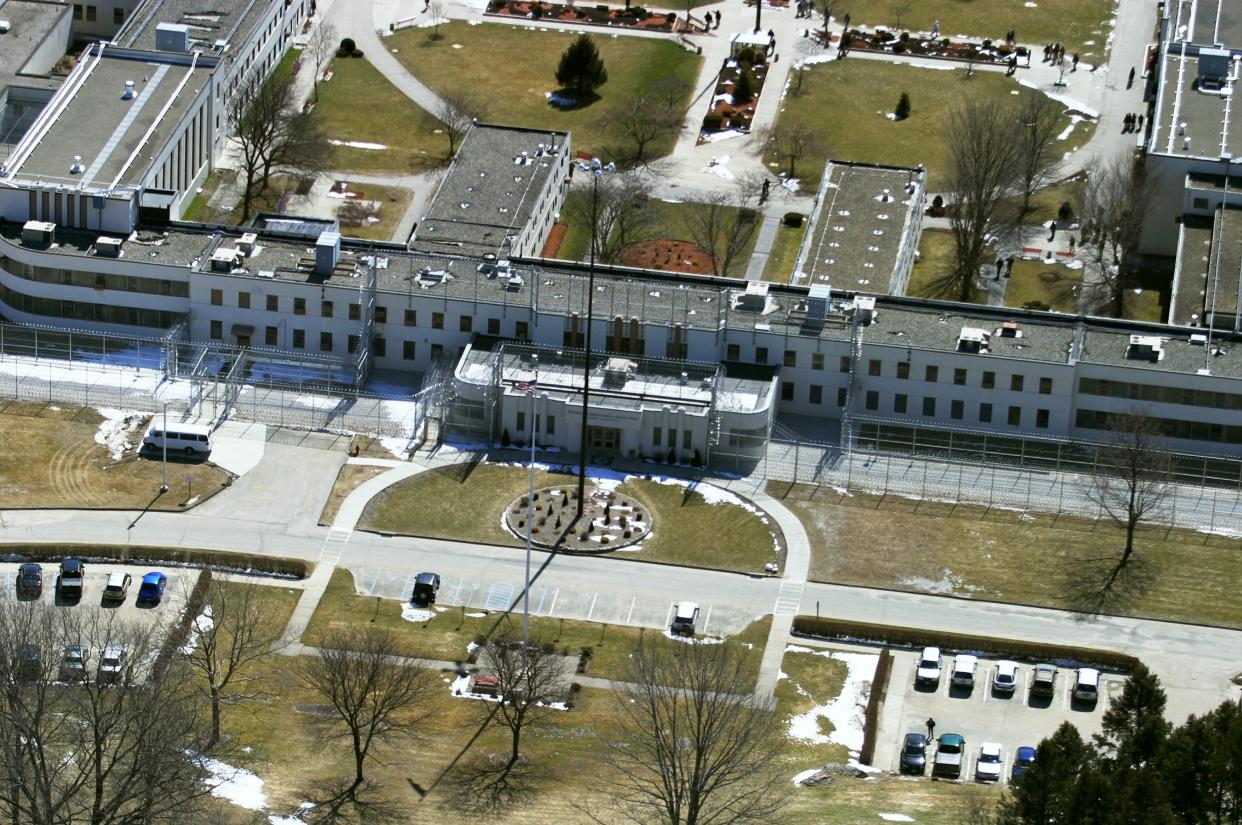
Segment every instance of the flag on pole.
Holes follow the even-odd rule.
[[[513,385],[514,389],[529,394],[534,394],[538,391],[537,382],[515,382]]]

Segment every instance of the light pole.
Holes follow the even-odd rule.
[[[531,426],[529,480],[524,589],[523,594],[523,639],[524,651],[529,642],[529,606],[533,525],[534,515],[535,443],[538,431],[537,422],[537,407],[539,371],[538,354],[534,355],[535,373],[534,381],[528,386],[531,399]]]
[[[756,10],[756,16],[754,32],[757,35],[761,30],[761,16],[762,0],[756,0],[755,4]]]
[[[168,492],[167,469],[167,443],[168,439],[167,424],[167,412],[168,406],[166,402],[163,405],[163,438],[161,439],[162,447],[162,483],[159,491],[161,495]]]
[[[577,494],[576,518],[581,518],[584,510],[588,431],[589,388],[589,380],[591,368],[594,280],[596,256],[598,187],[599,180],[605,171],[611,172],[615,171],[615,164],[610,163],[605,166],[598,158],[593,158],[589,165],[580,164],[578,168],[582,171],[592,173],[591,241],[588,274],[587,310],[584,353],[582,414],[580,432],[580,461]]]

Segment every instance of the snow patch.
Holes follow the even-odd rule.
[[[729,129],[721,131],[703,133],[702,140],[707,143],[712,143],[744,136],[748,133],[734,129]]]
[[[211,795],[225,800],[236,806],[251,810],[263,810],[268,803],[263,788],[264,782],[254,773],[208,757],[199,757],[200,763],[210,776],[207,782],[210,786]]]
[[[128,448],[128,435],[139,427],[145,417],[144,413],[108,408],[97,408],[103,418],[95,435],[95,442],[105,447],[108,451],[111,459],[115,461],[121,459]]]
[[[814,654],[846,663],[847,675],[839,695],[832,701],[789,718],[789,737],[820,744],[835,743],[843,745],[852,751],[861,750],[863,742],[863,728],[868,693],[878,659],[878,654],[865,654],[836,651],[815,651]],[[819,721],[821,717],[828,719],[834,729],[831,734],[825,735],[819,732]]]
[[[467,617],[474,618],[479,618],[486,617],[487,614],[483,612],[471,612],[463,614]]]
[[[976,589],[967,585],[962,577],[955,575],[947,568],[943,568],[941,579],[935,580],[923,577],[908,577],[899,581],[900,585],[922,592],[940,595],[957,595],[962,590],[970,591]]]
[[[432,610],[416,608],[410,605],[404,605],[402,611],[402,618],[407,621],[412,622],[426,622],[433,618],[435,614]]]
[[[354,141],[343,141],[332,139],[327,140],[330,145],[367,150],[384,150],[389,147],[384,144]]]
[[[705,645],[718,644],[722,643],[725,639],[709,637],[694,637],[675,634],[670,630],[666,629],[664,632],[664,636],[672,640],[693,645]]]
[[[887,821],[904,822],[914,822],[915,820],[911,817],[907,815],[898,813],[879,813],[878,816],[882,819]],[[1036,4],[1027,2],[1026,6],[1033,6]]]
[[[214,628],[214,621],[210,604],[204,606],[203,612],[199,616],[195,618],[191,631],[181,649],[183,654],[188,655],[194,652],[197,645],[198,637],[202,634],[208,632]]]
[[[730,159],[728,155],[717,158],[712,158],[707,165],[699,171],[716,175],[725,180],[734,180],[735,176],[727,165]]]
[[[797,774],[793,779],[794,786],[801,786],[801,783],[812,776],[820,772],[821,768],[810,768],[812,769],[805,770]]]

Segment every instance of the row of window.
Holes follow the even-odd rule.
[[[125,275],[97,273],[29,265],[5,256],[0,256],[0,267],[11,274],[25,280],[40,283],[84,287],[99,290],[108,290],[186,298],[189,296],[189,282]]]
[[[554,415],[548,415],[536,414],[534,418],[535,424],[535,432],[539,433],[542,427],[546,424],[546,429],[541,430],[547,435],[554,435],[556,419]],[[526,414],[519,410],[516,414],[516,430],[520,433],[525,433],[526,429]]]
[[[97,19],[97,7],[94,5],[75,4],[73,6],[73,19],[79,21],[95,22]],[[124,8],[113,8],[113,23],[118,26],[123,24],[125,12]]]
[[[1079,391],[1084,394],[1182,405],[1235,410],[1242,409],[1242,394],[1208,391],[1157,385],[1089,378],[1079,378]]]
[[[899,393],[892,396],[891,412],[900,415],[909,414],[909,396]],[[1006,423],[1010,426],[1019,427],[1023,425],[1023,407],[1010,404],[1007,411]],[[921,416],[934,418],[937,414],[938,398],[926,396],[921,398]],[[876,391],[866,391],[863,404],[867,411],[880,411],[880,393]],[[792,382],[781,382],[781,401],[792,402],[797,401],[797,386]],[[953,398],[950,402],[950,419],[963,421],[965,412],[965,401]],[[807,402],[814,405],[823,404],[823,385],[808,385]],[[993,403],[980,403],[978,409],[978,422],[990,424],[993,420]],[[1040,429],[1050,427],[1050,409],[1036,409],[1034,426]],[[847,387],[838,387],[836,405],[842,408],[847,404]]]
[[[269,326],[264,327],[263,346],[276,348],[307,349],[306,329],[289,329],[289,340],[281,340],[281,326]],[[337,336],[331,332],[319,332],[318,351],[333,352],[336,346]],[[372,340],[372,351],[376,357],[385,357],[387,353],[387,339],[382,336],[375,336]],[[224,323],[219,320],[211,320],[209,326],[209,335],[212,340],[224,340]],[[415,360],[417,356],[416,341],[407,340],[402,342],[402,360]],[[346,352],[351,355],[358,351],[360,340],[358,335],[350,334],[345,336]],[[444,352],[443,345],[434,343],[429,346],[431,359],[439,358]],[[248,346],[253,342],[246,340],[239,343]]]
[[[174,313],[158,310],[98,304],[88,302],[29,296],[11,289],[0,283],[0,299],[8,306],[18,311],[52,318],[143,327],[158,329],[168,329],[173,323]]]
[[[1152,418],[1165,437],[1231,444],[1242,444],[1242,426],[1161,418]],[[1115,412],[1078,409],[1075,422],[1077,427],[1088,429],[1109,430]]]

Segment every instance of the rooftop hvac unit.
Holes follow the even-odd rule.
[[[823,322],[827,317],[830,305],[831,288],[827,285],[817,284],[809,288],[806,304],[808,321]]]
[[[1022,331],[1019,323],[1015,322],[1004,322],[998,331],[999,337],[1010,338],[1022,338]]]
[[[1163,357],[1162,340],[1159,336],[1130,335],[1125,358],[1136,360],[1158,361]]]
[[[988,352],[988,343],[990,336],[986,331],[977,328],[963,327],[960,332],[957,344],[957,352],[984,354]]]
[[[739,309],[755,311],[763,311],[766,307],[769,289],[769,283],[760,281],[749,281],[746,286],[744,293],[739,297],[737,305]]]
[[[22,239],[24,243],[43,244],[51,244],[53,240],[56,224],[42,221],[30,220],[23,225]]]
[[[629,359],[613,357],[606,360],[604,371],[604,379],[605,385],[615,387],[622,387],[637,370],[637,363]]]
[[[0,21],[0,35],[8,33],[11,29],[11,20],[5,19]]]
[[[1195,333],[1190,335],[1189,340],[1190,345],[1205,346],[1207,343],[1207,334]]]
[[[239,240],[236,247],[244,254],[248,256],[253,254],[258,237],[256,233],[244,233]]]
[[[331,275],[340,259],[340,249],[341,237],[339,232],[326,231],[320,234],[316,242],[315,273],[320,276],[327,277]]]
[[[876,300],[874,296],[867,296],[859,295],[854,298],[852,306],[852,312],[857,319],[860,325],[865,326],[870,325],[876,316],[875,305]]]
[[[221,247],[216,249],[212,254],[210,260],[210,270],[217,272],[231,272],[236,265],[240,254],[237,249]]]
[[[105,236],[101,236],[97,238],[95,245],[95,252],[97,256],[108,257],[119,257],[122,249],[123,239]]]
[[[183,24],[169,23],[158,23],[156,29],[155,46],[157,51],[187,53],[191,43],[189,26]]]
[[[1229,78],[1231,58],[1230,51],[1226,49],[1206,48],[1200,48],[1197,64],[1197,88],[1202,91],[1213,92],[1219,92],[1226,84]]]

